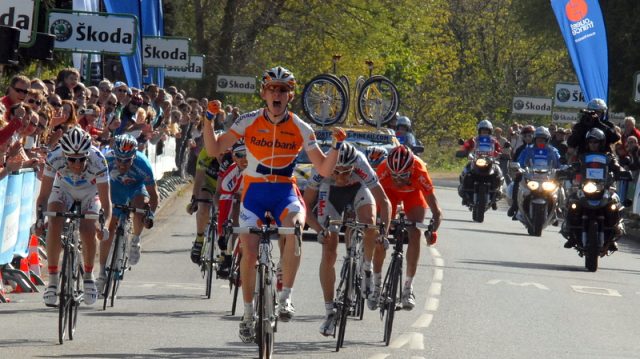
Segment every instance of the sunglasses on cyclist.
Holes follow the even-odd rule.
[[[75,163],[79,162],[82,163],[86,161],[87,159],[87,157],[85,156],[81,157],[66,157],[66,160],[71,163]]]
[[[405,172],[403,173],[393,173],[391,174],[392,178],[397,179],[407,179],[409,178],[411,173],[409,172]]]
[[[280,86],[267,86],[266,89],[268,91],[274,93],[278,92],[281,93],[287,93],[291,91],[288,88]]]
[[[130,158],[116,158],[117,162],[124,164],[127,164],[132,163],[134,158],[132,157]]]
[[[237,151],[239,152],[234,152],[233,155],[234,156],[239,159],[242,159],[246,157],[246,152],[244,151]]]
[[[25,95],[28,94],[28,90],[14,87],[12,87],[16,92],[21,93]]]
[[[336,175],[342,175],[351,173],[353,169],[353,167],[348,167],[350,168],[341,169],[337,169],[339,168],[334,169],[333,173]]]

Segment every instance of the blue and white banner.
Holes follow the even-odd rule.
[[[13,252],[18,236],[20,209],[22,190],[22,174],[13,174],[8,177],[8,180],[5,195],[4,209],[2,221],[0,228],[1,239],[2,243],[0,247],[0,253],[11,252],[11,258],[13,258]]]
[[[607,101],[608,97],[608,56],[606,32],[601,10],[597,0],[551,0],[551,4],[574,66],[576,74],[585,96],[587,102],[594,98],[601,98]]]
[[[34,187],[36,182],[36,175],[34,171],[27,171],[22,174],[23,177],[22,182],[22,190],[20,202],[20,210],[17,240],[14,250],[14,254],[22,258],[27,258],[28,252],[31,225],[33,224],[32,218],[33,212],[33,203],[34,205],[33,196],[35,191]]]

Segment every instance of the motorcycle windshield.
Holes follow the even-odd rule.
[[[583,174],[585,179],[599,182],[605,180],[608,172],[607,169],[607,156],[603,154],[597,153],[589,153],[584,156]]]
[[[533,156],[531,160],[531,167],[535,170],[546,170],[550,167],[549,164],[549,154],[547,148],[535,148],[533,152]]]
[[[475,151],[476,157],[481,156],[492,156],[494,151],[494,145],[492,137],[487,135],[483,135],[476,138],[476,142]]]

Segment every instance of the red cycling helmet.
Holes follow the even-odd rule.
[[[392,149],[389,154],[387,158],[387,164],[391,172],[397,174],[406,172],[410,170],[414,162],[414,155],[409,147],[404,145],[400,145]]]

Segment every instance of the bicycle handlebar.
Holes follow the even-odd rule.
[[[240,234],[260,234],[264,233],[273,234],[295,234],[297,227],[233,227],[233,233]]]
[[[43,216],[52,217],[58,217],[72,219],[99,219],[104,216],[102,215],[104,214],[79,214],[72,212],[60,212],[50,211],[46,211],[42,213]]]
[[[135,213],[146,214],[150,212],[150,208],[139,208],[127,205],[115,204],[114,203],[113,208],[127,211],[131,213]]]

